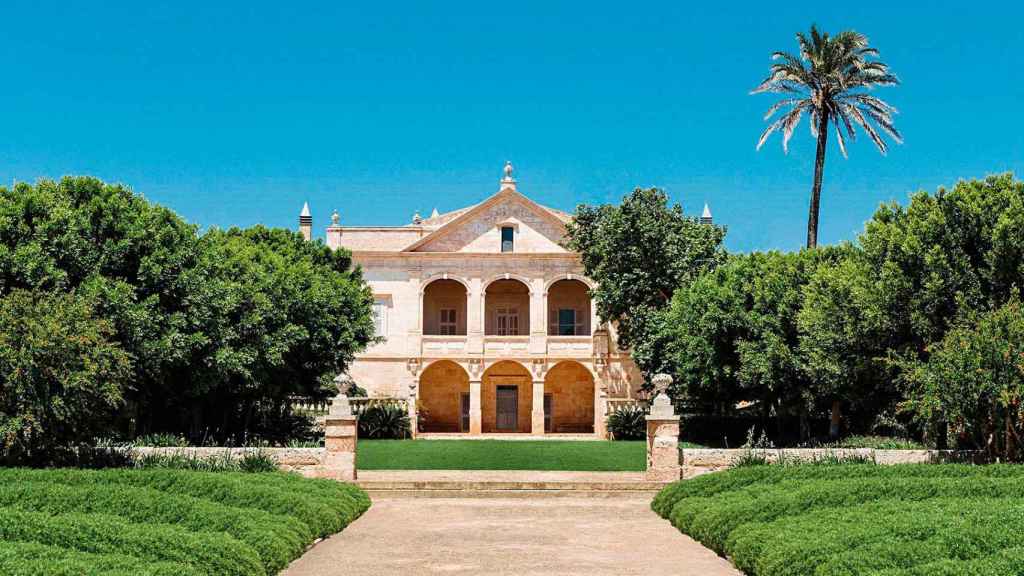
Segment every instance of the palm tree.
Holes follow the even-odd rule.
[[[868,38],[852,30],[841,32],[833,37],[819,31],[812,24],[809,37],[801,32],[796,35],[800,50],[799,57],[783,52],[774,52],[770,74],[751,94],[767,92],[784,94],[788,96],[770,107],[764,118],[768,120],[779,110],[788,107],[787,111],[768,126],[762,134],[757,145],[758,151],[771,134],[781,130],[783,150],[788,154],[788,143],[804,112],[810,116],[810,132],[817,140],[815,168],[808,223],[807,247],[815,247],[817,242],[820,196],[829,126],[833,124],[841,152],[846,158],[846,139],[855,140],[854,125],[860,125],[884,156],[888,146],[879,133],[879,128],[900,144],[903,138],[893,124],[894,107],[866,92],[877,86],[898,85],[898,80],[885,63],[868,58],[878,58],[878,51],[868,46]]]

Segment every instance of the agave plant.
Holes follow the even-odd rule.
[[[366,404],[358,413],[358,433],[360,438],[377,439],[403,439],[409,437],[411,428],[408,413],[402,403],[389,401],[378,402],[374,401]]]
[[[884,132],[897,142],[902,143],[902,136],[892,121],[897,109],[867,92],[875,87],[897,85],[899,81],[886,64],[877,60],[878,51],[868,45],[868,37],[854,31],[844,31],[832,37],[812,26],[808,35],[798,32],[799,56],[784,52],[775,52],[769,76],[750,94],[767,92],[785,94],[784,98],[770,107],[764,118],[768,122],[779,110],[787,109],[765,129],[756,145],[758,150],[773,133],[781,131],[783,150],[788,153],[788,142],[805,112],[810,118],[810,132],[817,141],[815,168],[807,231],[807,247],[817,245],[820,197],[829,127],[833,127],[840,150],[846,158],[846,139],[856,140],[855,126],[861,126],[884,156],[889,147],[880,132]]]
[[[629,404],[615,409],[607,418],[607,428],[614,440],[641,440],[646,438],[646,417],[648,413],[644,407],[638,404]]]

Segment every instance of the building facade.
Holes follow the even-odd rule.
[[[372,397],[405,398],[421,432],[459,434],[519,433],[605,435],[605,418],[610,405],[635,398],[643,380],[627,352],[618,350],[613,329],[600,323],[589,294],[595,283],[584,276],[580,257],[562,246],[569,214],[539,205],[519,192],[508,163],[497,193],[474,206],[425,218],[415,215],[410,225],[393,227],[343,227],[336,212],[325,234],[329,247],[349,249],[374,293],[374,319],[380,341],[358,356],[348,375]],[[299,225],[308,236],[311,218],[305,206]]]

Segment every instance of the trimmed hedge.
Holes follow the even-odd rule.
[[[705,475],[666,487],[655,499],[651,507],[682,531],[720,554],[728,556],[738,568],[751,575],[768,576],[884,574],[888,576],[922,574],[1015,574],[1024,566],[1024,466],[909,465],[908,466],[848,465],[758,466]]]
[[[206,573],[188,565],[170,562],[154,562],[124,555],[96,554],[32,542],[0,541],[0,574],[11,576],[35,576],[43,574],[51,576],[202,576]]]
[[[132,567],[142,560],[160,574],[275,574],[300,554],[315,538],[338,532],[369,508],[369,498],[356,486],[325,480],[311,480],[284,473],[219,473],[173,470],[0,469],[0,540],[48,545],[67,551],[67,565],[89,568],[67,570],[72,574],[141,573]],[[48,567],[61,556],[37,554],[38,548],[14,548],[0,554],[0,561],[23,568],[22,573],[50,573]],[[125,562],[124,568],[117,564],[118,559]]]

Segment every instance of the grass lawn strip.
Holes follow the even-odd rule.
[[[18,547],[7,546],[0,559],[23,569],[1,573],[52,573],[48,568],[59,555],[42,556],[30,543],[53,546],[66,551],[69,574],[151,573],[130,568],[136,560],[153,565],[154,574],[275,574],[303,551],[316,538],[340,531],[369,507],[369,497],[356,486],[330,481],[316,481],[281,473],[250,474],[162,470],[111,469],[98,471],[65,469],[51,470],[0,469],[0,540],[20,543]],[[126,568],[110,565],[108,571],[90,561],[109,563],[123,557]],[[163,561],[191,568],[176,571]]]
[[[937,570],[960,574],[994,574],[1021,561],[1019,549],[1024,546],[1024,468],[1013,466],[910,465],[906,466],[845,465],[837,466],[809,465],[801,466],[757,466],[708,475],[667,487],[652,503],[652,507],[682,531],[729,558],[748,575],[769,576],[813,574],[820,576],[867,574],[915,574],[918,567],[932,563]],[[951,568],[958,563],[970,563],[959,567],[960,573]]]
[[[358,443],[357,463],[361,470],[530,470],[553,471],[642,471],[646,469],[646,449],[644,441],[551,441],[461,440],[363,440]]]

